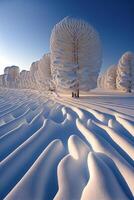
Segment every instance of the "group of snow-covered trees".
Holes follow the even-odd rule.
[[[95,29],[86,22],[82,20],[77,19],[70,17],[66,17],[61,21],[57,24],[53,28],[50,41],[50,53],[44,55],[40,60],[33,63],[32,64],[29,71],[24,70],[19,73],[19,68],[15,66],[7,67],[5,70],[4,75],[0,76],[0,86],[15,88],[28,88],[41,90],[46,89],[66,90],[73,92],[78,95],[79,90],[84,91],[88,91],[93,88],[95,88],[97,84],[97,80],[99,73],[101,65],[102,57],[101,44],[99,36]]]
[[[17,66],[6,67],[4,70],[4,74],[2,75],[0,75],[0,87],[13,88],[27,89],[44,90],[49,90],[51,82],[51,77],[50,58],[50,54],[45,54],[40,60],[32,63],[30,67],[30,71],[24,70],[20,71],[19,67]]]
[[[115,89],[126,91],[130,91],[134,90],[134,54],[130,52],[125,53],[120,59],[118,64],[110,66],[105,73],[98,77],[100,70],[102,59],[102,53],[101,44],[100,40],[99,35],[93,27],[86,22],[82,20],[77,19],[70,17],[66,17],[57,24],[53,28],[50,40],[50,53],[45,54],[41,59],[37,61],[32,63],[29,71],[23,69],[20,73],[19,67],[16,66],[6,67],[3,75],[0,75],[0,87],[15,88],[33,89],[45,91],[46,90],[68,91],[72,92],[72,96],[79,96],[79,91],[88,91],[96,87],[98,82],[98,86],[102,88]]]
[[[133,92],[134,90],[134,53],[132,52],[127,52],[123,54],[119,61],[117,65],[113,65],[108,68],[103,74],[98,77],[98,87],[106,89],[115,89],[126,92]]]

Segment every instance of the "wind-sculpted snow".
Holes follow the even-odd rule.
[[[0,199],[11,200],[74,200],[132,200],[134,193],[133,181],[134,179],[134,165],[133,161],[134,157],[134,96],[104,95],[93,94],[89,96],[82,96],[81,99],[72,99],[66,96],[62,97],[58,97],[51,95],[43,95],[34,90],[2,89],[0,91],[0,155],[1,167],[0,172],[1,180]]]
[[[52,31],[50,42],[51,56],[51,65],[52,75],[56,85],[58,89],[77,90],[78,87],[80,90],[87,91],[96,87],[97,78],[100,70],[101,62],[101,45],[99,35],[92,26],[90,26],[87,22],[70,17],[67,17],[55,25]]]

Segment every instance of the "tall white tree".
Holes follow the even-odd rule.
[[[54,80],[56,84],[57,89],[61,89],[60,88],[75,91],[81,90],[86,91],[96,87],[98,74],[100,69],[102,58],[101,44],[100,40],[99,35],[94,28],[84,21],[69,17],[66,17],[61,21],[57,24],[53,28],[50,41],[51,59],[51,65],[52,75]]]
[[[127,52],[123,54],[119,61],[117,69],[117,76],[116,83],[117,89],[128,92],[130,92],[134,91],[134,53],[132,52]]]

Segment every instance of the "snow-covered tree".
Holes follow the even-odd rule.
[[[117,70],[117,65],[113,65],[109,67],[104,73],[99,76],[97,81],[98,85],[99,88],[110,89],[116,89],[116,78],[117,74],[116,76],[117,72],[116,74]]]
[[[51,66],[50,57],[50,53],[49,53],[47,54],[46,54],[40,59],[38,63],[38,67],[36,71],[35,72],[35,79],[37,83],[39,90],[50,89],[50,83],[52,78],[51,75]]]
[[[134,91],[134,53],[132,52],[128,52],[124,53],[119,61],[117,69],[117,76],[116,83],[117,89],[128,92],[130,92]]]
[[[10,67],[5,67],[4,72],[4,77],[3,84],[4,82],[4,87],[9,87],[9,73]]]
[[[82,91],[87,91],[91,89],[96,87],[98,74],[100,69],[102,56],[100,39],[98,34],[94,28],[84,21],[69,17],[66,17],[61,21],[57,24],[53,28],[50,41],[51,59],[51,67],[52,75],[56,85],[57,89],[65,89],[73,91],[84,90]]]
[[[116,76],[117,66],[115,65],[110,66],[107,70],[105,75],[106,77],[105,78],[105,82],[106,86],[105,87],[109,89],[116,89]]]
[[[12,66],[10,67],[6,67],[4,70],[4,86],[8,88],[17,88],[18,87],[19,73],[20,71],[18,66]]]
[[[99,75],[97,82],[98,89],[99,88],[106,88],[106,70],[103,74]]]
[[[38,70],[38,67],[39,61],[35,61],[37,62],[33,62],[30,67],[30,73],[31,79],[30,80],[32,88],[30,89],[38,89],[37,81],[36,80],[36,74]]]
[[[4,76],[5,75],[0,75],[0,87],[4,87],[4,82],[3,84]]]
[[[32,86],[31,82],[31,78],[30,71],[24,70],[23,69],[20,73],[20,77],[18,85],[19,88],[24,89],[30,89]]]

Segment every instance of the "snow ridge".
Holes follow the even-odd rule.
[[[0,192],[0,199],[11,200],[22,199],[35,200],[39,199],[70,200],[99,200],[120,200],[132,200],[134,193],[133,183],[134,177],[134,166],[133,162],[134,141],[133,139],[134,127],[133,112],[128,116],[125,110],[133,110],[133,99],[128,97],[122,99],[122,105],[124,105],[124,110],[118,106],[118,97],[107,97],[103,98],[96,96],[88,99],[74,100],[68,97],[64,97],[44,96],[33,90],[16,90],[0,89],[0,142],[1,178],[2,188]],[[129,101],[129,106],[127,106],[126,101]],[[119,111],[115,111],[117,105]]]

